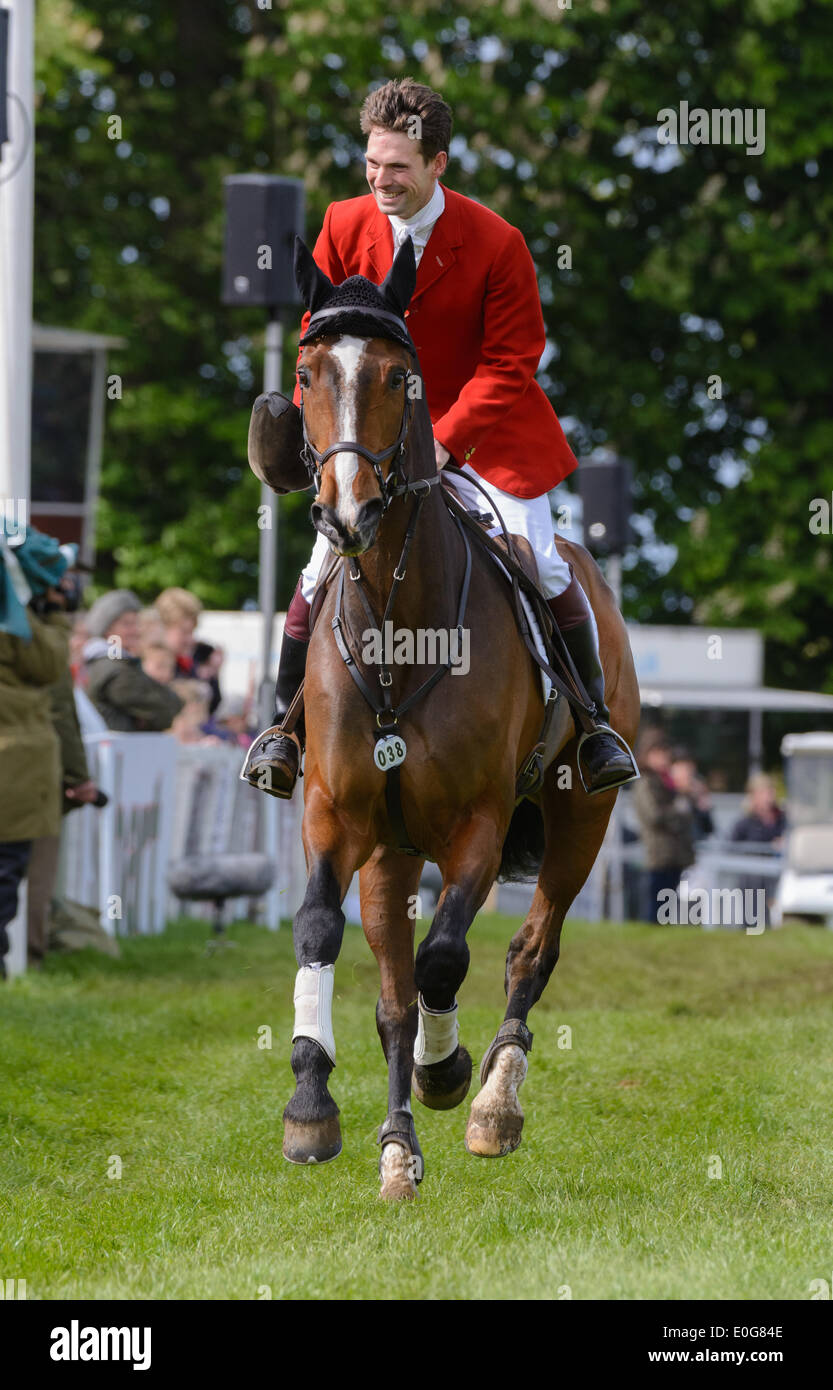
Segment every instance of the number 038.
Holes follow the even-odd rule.
[[[381,770],[386,771],[401,764],[404,760],[406,755],[406,746],[403,740],[397,736],[389,735],[379,740],[376,744],[374,750],[374,761]]]

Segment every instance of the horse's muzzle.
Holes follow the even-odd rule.
[[[317,501],[311,505],[310,516],[315,529],[323,535],[338,554],[347,556],[363,554],[375,541],[383,511],[382,499],[373,498],[361,504],[358,510],[355,524],[351,527],[346,527],[331,507]]]

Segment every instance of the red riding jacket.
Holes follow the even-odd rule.
[[[467,460],[480,475],[503,490],[519,497],[536,497],[550,490],[578,466],[554,410],[534,377],[545,345],[545,331],[534,265],[522,234],[491,210],[443,185],[446,206],[432,231],[417,270],[416,287],[406,317],[418,353],[428,407],[436,436],[459,465]],[[380,284],[392,265],[394,244],[391,225],[371,194],[330,204],[313,253],[315,261],[336,285],[355,273]],[[307,311],[302,322],[302,337],[310,318]],[[301,403],[297,385],[294,403]]]

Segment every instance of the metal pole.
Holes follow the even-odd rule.
[[[259,516],[260,535],[259,544],[259,608],[262,616],[261,679],[258,702],[261,727],[272,725],[274,710],[274,680],[272,676],[272,640],[276,601],[277,551],[277,495],[262,483]],[[278,309],[272,309],[266,325],[263,384],[263,392],[280,391],[282,374],[283,327]]]
[[[761,772],[763,765],[763,713],[761,709],[750,709],[749,714],[749,736],[748,749],[749,775]]]
[[[609,884],[611,917],[618,922],[622,922],[624,918],[624,868],[622,855],[624,850],[623,827],[620,800],[618,796],[612,813],[608,835],[611,852],[609,863]],[[621,554],[611,554],[607,557],[605,577],[613,593],[617,607],[621,612],[622,588]]]
[[[613,591],[617,607],[621,610],[622,590],[622,576],[621,554],[610,554],[607,558],[605,575],[607,582]]]
[[[87,450],[85,474],[84,514],[82,522],[81,558],[84,564],[93,566],[95,558],[96,504],[99,490],[103,441],[105,404],[107,380],[107,352],[104,347],[93,351],[92,356]]]
[[[0,513],[26,524],[30,491],[31,367],[34,183],[34,0],[10,0],[8,71],[9,144],[2,146],[0,168]]]
[[[31,431],[34,172],[34,0],[9,0],[8,94],[9,142],[0,147],[0,368],[0,521],[8,521],[8,530],[27,527],[29,520]],[[5,966],[11,976],[25,973],[27,962],[27,919],[25,880],[19,894],[17,915],[8,926],[10,948]]]

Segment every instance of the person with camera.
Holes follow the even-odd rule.
[[[58,680],[50,689],[50,715],[59,740],[63,815],[87,803],[99,808],[107,804],[107,797],[90,776],[78,715],[69,657],[69,643],[72,631],[72,615],[79,609],[81,594],[80,575],[74,570],[67,570],[55,588],[48,592],[44,604],[51,612],[66,614],[63,624],[67,634],[68,660]],[[61,834],[40,836],[33,840],[28,868],[27,925],[28,963],[30,968],[39,968],[48,950],[50,915],[57,877]],[[56,617],[55,626],[62,626]]]
[[[59,738],[52,719],[51,690],[68,668],[68,627],[59,586],[68,568],[75,562],[74,547],[65,547],[31,527],[10,532],[0,520],[0,978],[6,978],[5,958],[9,949],[8,927],[17,915],[19,889],[29,866],[33,842],[45,837],[58,837],[61,819],[62,780]]]

